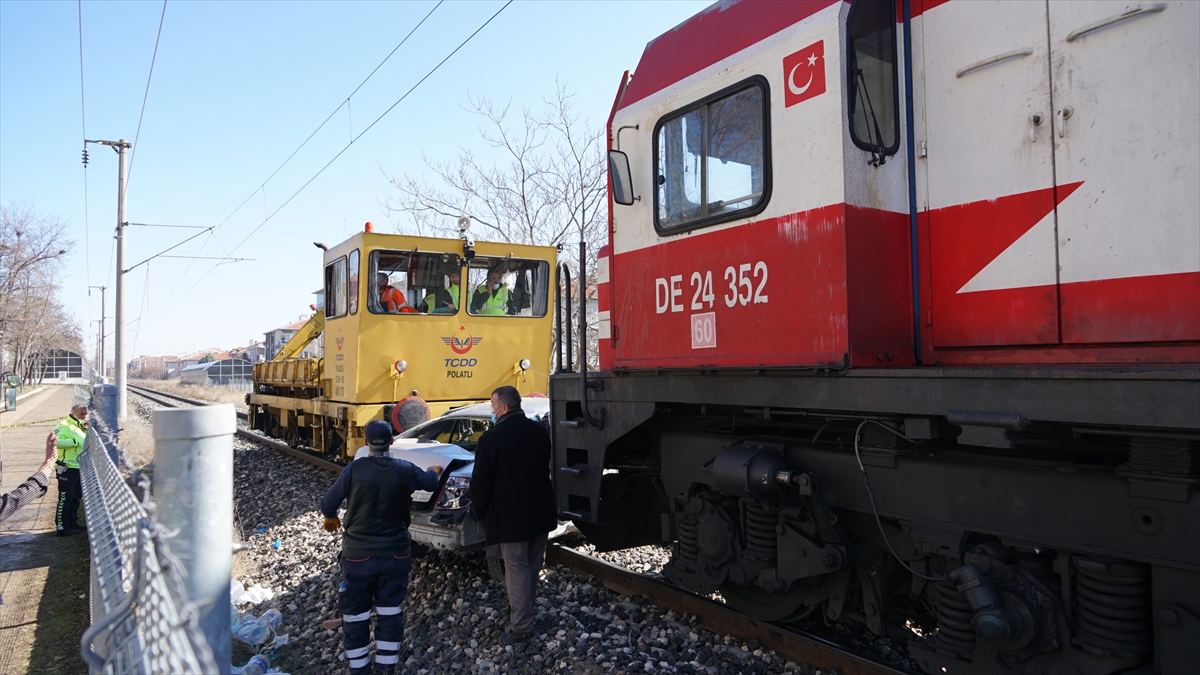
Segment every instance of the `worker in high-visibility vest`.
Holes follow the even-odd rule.
[[[425,313],[444,314],[456,314],[458,310],[459,298],[461,293],[460,288],[461,274],[457,269],[448,273],[450,285],[444,289],[439,289],[424,298]]]
[[[505,315],[510,313],[510,290],[501,282],[501,274],[498,268],[494,268],[488,271],[487,285],[477,288],[472,297],[470,308],[472,314],[483,315]]]
[[[56,473],[59,496],[55,516],[57,536],[70,536],[87,531],[78,521],[78,515],[82,492],[79,464],[79,456],[85,446],[88,408],[84,404],[76,404],[71,409],[70,414],[57,425],[54,432],[57,440],[57,450]]]

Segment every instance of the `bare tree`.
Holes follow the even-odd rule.
[[[597,250],[607,243],[607,176],[603,125],[594,125],[572,108],[573,93],[556,78],[554,93],[539,110],[523,109],[517,121],[511,118],[509,105],[500,107],[484,96],[469,96],[468,111],[480,116],[479,134],[498,158],[490,163],[477,158],[477,153],[462,144],[456,160],[433,160],[424,156],[433,181],[424,174],[398,177],[384,173],[398,192],[382,201],[397,231],[429,236],[458,236],[457,218],[467,214],[483,229],[472,230],[478,239],[546,246],[559,246],[571,271],[573,298],[579,298],[581,287],[591,305],[587,335],[589,366],[596,366],[595,272]],[[581,276],[574,243],[587,243],[585,270]],[[572,307],[569,319],[577,327],[577,307]]]
[[[81,332],[74,320],[56,298],[58,287],[54,279],[73,243],[64,236],[65,223],[52,216],[41,214],[28,205],[0,207],[0,355],[3,359],[3,368],[21,374],[27,381],[41,378],[35,366],[39,358],[57,349],[82,352]]]

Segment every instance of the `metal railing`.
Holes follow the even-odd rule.
[[[89,426],[86,444],[79,461],[91,556],[90,626],[81,639],[80,651],[92,674],[220,673],[229,671],[229,664],[219,668],[199,619],[213,608],[201,607],[186,596],[185,567],[170,551],[167,541],[175,535],[157,521],[148,478],[128,463],[100,415],[93,415]],[[121,474],[112,457],[131,472],[130,482],[138,486],[145,497],[140,502]]]

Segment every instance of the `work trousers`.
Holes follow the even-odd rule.
[[[404,628],[402,606],[408,588],[411,559],[407,556],[384,555],[361,558],[342,557],[342,566],[344,582],[339,592],[338,607],[343,615],[343,643],[351,675],[365,675],[371,671],[369,656],[370,630],[369,621],[373,606],[376,614],[375,639],[376,650],[375,661],[377,673],[391,672],[395,669]]]
[[[535,612],[534,608],[539,574],[544,562],[548,538],[547,534],[542,534],[528,541],[500,544],[505,566],[505,579],[510,610],[509,633],[520,634],[528,633],[534,630]]]
[[[80,470],[76,468],[65,468],[58,465],[57,471],[58,499],[55,518],[57,531],[79,529],[78,514],[82,493]]]

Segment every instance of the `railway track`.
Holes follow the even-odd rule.
[[[729,635],[746,641],[755,640],[765,649],[773,650],[783,658],[823,669],[837,669],[846,674],[867,675],[906,675],[908,671],[862,656],[832,642],[781,624],[761,622],[745,616],[723,605],[640,573],[631,571],[598,558],[561,545],[551,544],[546,551],[546,562],[563,565],[580,575],[594,577],[607,588],[619,594],[645,596],[662,608],[695,616],[701,626],[718,635]],[[344,466],[292,447],[239,426],[237,433],[248,440],[282,451],[291,456],[334,473],[340,472]],[[128,386],[135,393],[162,406],[177,407],[181,404],[199,406],[211,403],[133,385]],[[245,420],[246,414],[238,412],[239,420]]]
[[[337,474],[343,469],[344,465],[336,463],[310,453],[291,447],[286,444],[254,432],[239,425],[237,430],[237,434],[247,439],[281,451],[296,458]],[[179,402],[194,406],[211,405],[210,402],[171,394],[148,388],[128,384],[129,389],[135,393],[147,399],[167,407],[178,407]],[[247,417],[246,413],[237,410],[238,421],[246,421]]]

